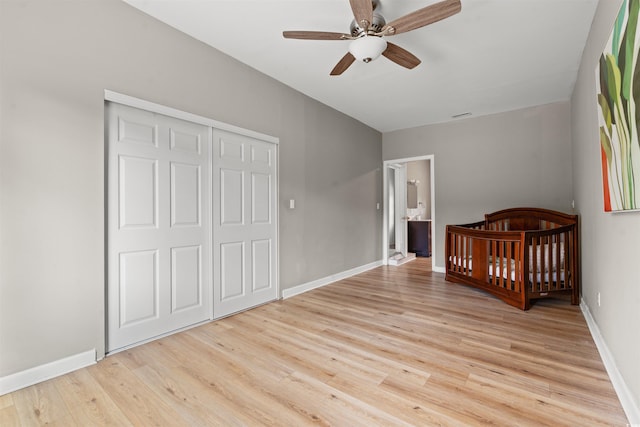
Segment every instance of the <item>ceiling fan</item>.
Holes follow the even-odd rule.
[[[382,55],[394,62],[410,70],[422,62],[416,56],[404,49],[392,43],[386,41],[385,37],[407,32],[422,27],[449,17],[461,11],[461,0],[445,0],[420,9],[387,23],[382,15],[374,12],[379,0],[349,0],[354,17],[350,27],[350,34],[318,31],[283,31],[283,37],[291,39],[318,40],[351,40],[349,51],[337,64],[329,74],[333,76],[342,74],[356,59],[367,63]]]

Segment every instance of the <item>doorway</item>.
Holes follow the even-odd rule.
[[[434,155],[421,156],[384,161],[383,174],[384,209],[383,214],[383,259],[385,264],[392,265],[397,265],[413,260],[416,255],[433,259],[436,249],[432,245],[435,222],[435,200]]]

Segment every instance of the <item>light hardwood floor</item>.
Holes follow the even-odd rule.
[[[442,274],[427,272],[429,260],[419,259],[398,267],[383,267],[283,301],[273,303],[107,357],[97,365],[0,397],[0,425],[119,425],[177,425],[267,425],[290,426],[317,425],[354,426],[436,425],[573,426],[624,426],[627,422],[579,308],[564,301],[543,300],[524,313],[478,290],[445,282]]]

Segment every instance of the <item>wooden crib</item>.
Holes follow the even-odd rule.
[[[579,303],[580,291],[579,216],[538,208],[512,208],[485,215],[485,221],[461,225],[448,225],[446,229],[445,253],[447,281],[460,283],[483,289],[511,305],[528,311],[532,300],[567,295],[575,306]]]

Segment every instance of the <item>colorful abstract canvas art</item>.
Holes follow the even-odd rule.
[[[602,165],[604,208],[606,212],[635,210],[640,209],[640,81],[639,49],[640,45],[638,26],[640,0],[624,0],[610,37],[600,58],[596,71],[601,156]]]

